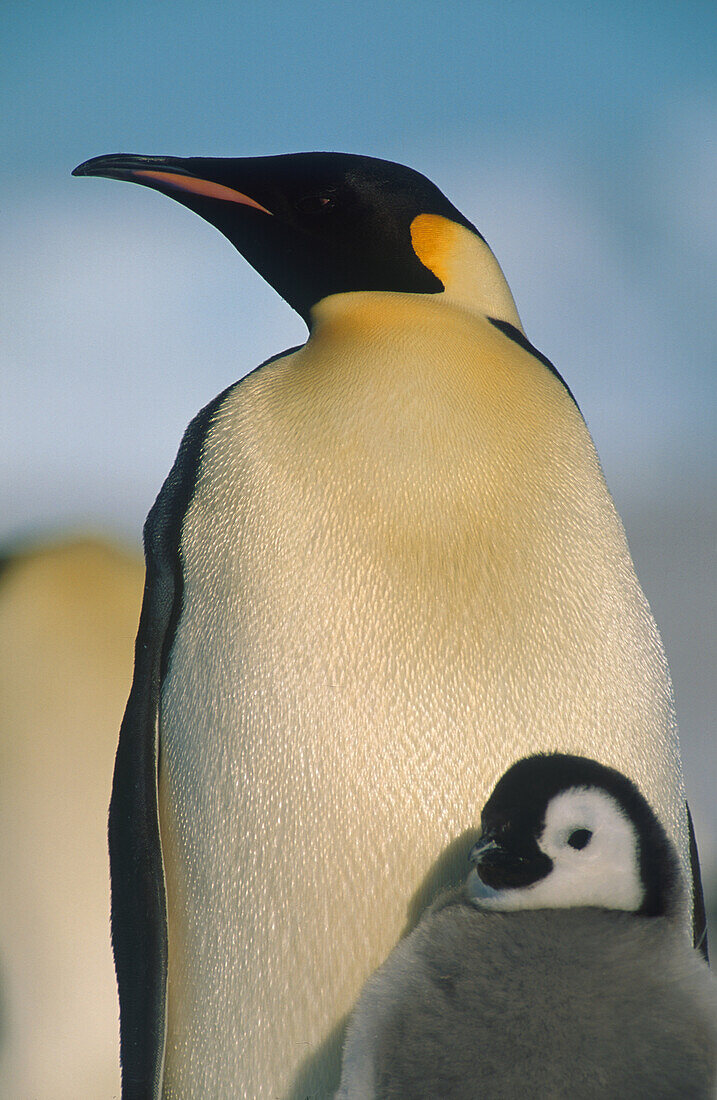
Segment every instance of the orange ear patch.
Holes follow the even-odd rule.
[[[456,223],[440,215],[420,214],[412,222],[410,228],[413,248],[421,263],[431,271],[446,285],[450,278],[451,257],[455,247],[460,230]]]
[[[272,213],[254,200],[240,192],[220,184],[186,175],[177,173],[140,169],[132,169],[132,175],[139,177],[155,180],[184,191],[216,199],[233,202],[254,208],[267,214]]]

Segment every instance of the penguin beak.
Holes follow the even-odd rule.
[[[498,853],[503,853],[504,850],[492,834],[486,833],[472,846],[468,858],[470,862],[478,866],[484,863],[489,863],[494,862]]]
[[[72,176],[95,176],[125,180],[142,184],[172,194],[181,199],[180,193],[240,204],[267,214],[273,213],[251,197],[235,189],[193,173],[182,158],[128,154],[113,154],[93,158],[77,166],[72,172]]]
[[[482,882],[494,889],[499,889],[529,885],[548,874],[552,868],[552,860],[538,848],[525,850],[502,835],[487,830],[472,848],[469,854],[469,861],[475,865],[477,875]]]

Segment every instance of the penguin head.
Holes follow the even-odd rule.
[[[526,757],[512,766],[499,781],[482,811],[482,836],[469,853],[475,868],[468,880],[468,892],[479,907],[503,910],[534,908],[567,908],[588,906],[630,911],[647,916],[668,915],[676,911],[680,890],[677,859],[672,846],[653,811],[632,782],[617,771],[586,758],[559,754],[548,754]]]
[[[447,283],[465,281],[466,251],[475,250],[478,263],[483,259],[489,295],[495,302],[494,314],[520,326],[512,299],[495,260],[480,234],[431,181],[410,167],[354,154],[313,152],[239,159],[188,158],[118,154],[96,157],[76,167],[72,175],[109,177],[140,183],[175,199],[216,226],[311,327],[311,308],[328,295],[359,291],[383,291],[430,295],[444,293]]]

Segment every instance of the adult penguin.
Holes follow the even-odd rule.
[[[546,749],[588,754],[627,773],[649,797],[688,865],[689,834],[670,684],[660,639],[641,589],[585,423],[564,381],[524,335],[510,291],[484,238],[430,181],[408,168],[371,158],[329,152],[241,159],[105,156],[83,163],[74,173],[131,180],[172,196],[220,229],[309,325],[307,344],[269,360],[219,396],[194,419],[146,525],[147,580],[134,679],[118,750],[110,818],[114,941],[119,980],[125,1096],[167,1096],[328,1096],[338,1081],[342,1018],[402,930],[407,905],[456,873],[447,863],[433,867],[449,841],[471,825],[476,801],[517,756]]]

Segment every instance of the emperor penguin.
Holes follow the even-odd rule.
[[[682,877],[674,848],[654,813],[633,783],[617,771],[583,757],[555,754],[520,759],[500,780],[482,812],[482,835],[469,854],[476,866],[464,889],[443,895],[367,984],[348,1027],[339,1100],[471,1100],[486,1096],[498,1100],[595,1100],[599,1097],[710,1100],[717,1094],[717,983],[680,928]]]
[[[266,361],[209,403],[191,423],[145,527],[147,575],[133,683],[120,735],[110,812],[113,938],[121,1003],[121,1054],[125,1097],[328,1097],[338,1085],[343,1021],[365,981],[396,944],[406,919],[436,888],[459,881],[459,861],[443,855],[450,840],[471,826],[477,801],[517,757],[548,750],[587,754],[626,773],[650,799],[690,874],[690,838],[671,688],[663,650],[583,417],[561,375],[525,336],[510,290],[485,239],[431,181],[407,167],[350,153],[301,153],[239,160],[115,154],[87,160],[74,174],[133,181],[172,197],[217,227],[306,321],[308,341]]]

